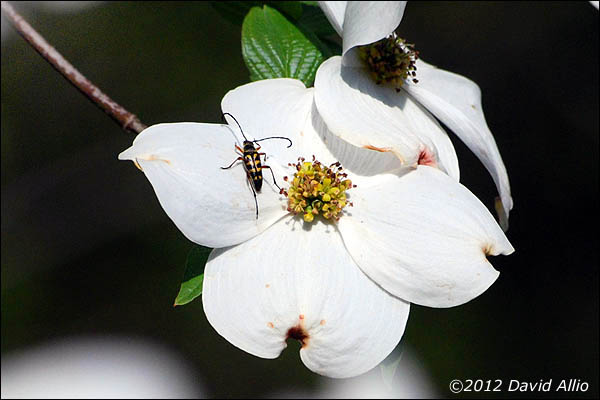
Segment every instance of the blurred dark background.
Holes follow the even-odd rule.
[[[465,305],[448,310],[413,306],[403,342],[415,351],[440,395],[453,396],[446,388],[451,379],[517,379],[521,381],[576,379],[590,383],[587,393],[526,393],[531,396],[597,397],[599,356],[598,303],[598,70],[598,11],[587,2],[483,3],[409,2],[399,32],[416,46],[425,61],[473,79],[482,89],[485,114],[507,167],[515,203],[507,234],[517,252],[491,260],[502,275],[487,292]],[[321,380],[302,365],[294,342],[277,360],[262,360],[233,347],[209,326],[199,300],[173,309],[190,244],[163,212],[148,181],[131,163],[119,162],[116,155],[130,145],[133,138],[82,96],[21,39],[3,17],[1,60],[1,264],[2,291],[1,330],[2,356],[59,338],[90,334],[141,337],[160,343],[186,360],[209,397],[264,396],[279,390],[314,391]],[[109,3],[84,7],[14,3],[14,7],[74,65],[115,100],[138,116],[146,124],[182,121],[219,122],[221,97],[229,90],[249,81],[240,50],[240,28],[219,15],[209,3]],[[496,190],[490,176],[474,155],[452,135],[459,157],[463,182],[492,210]],[[520,396],[504,392],[477,394],[497,397]]]

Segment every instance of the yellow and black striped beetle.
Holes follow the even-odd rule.
[[[260,192],[263,182],[262,169],[266,168],[271,171],[273,182],[281,192],[281,190],[275,179],[272,169],[267,165],[263,165],[260,158],[261,155],[266,157],[266,153],[260,153],[261,146],[257,142],[270,139],[283,139],[289,141],[288,148],[292,146],[292,141],[288,138],[274,136],[252,141],[248,140],[236,118],[231,113],[222,113],[222,119],[226,122],[225,115],[230,116],[237,124],[244,139],[243,144],[243,150],[235,143],[235,150],[240,156],[233,161],[228,167],[221,167],[221,169],[230,169],[238,161],[243,161],[249,185],[253,193],[256,207],[256,217],[258,220],[258,205],[256,192]],[[257,148],[254,147],[257,143]]]

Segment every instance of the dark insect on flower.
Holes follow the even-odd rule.
[[[222,113],[222,119],[226,122],[225,117],[226,115],[231,117],[237,124],[244,138],[243,145],[243,149],[236,144],[235,149],[240,156],[233,161],[228,167],[221,167],[221,169],[229,169],[238,161],[243,161],[247,177],[250,183],[250,187],[253,193],[256,207],[256,217],[258,220],[258,205],[256,193],[261,191],[263,180],[262,169],[266,168],[271,171],[273,182],[281,192],[282,190],[276,182],[272,169],[267,165],[263,165],[259,156],[265,156],[265,153],[260,153],[261,146],[256,143],[261,141],[271,139],[283,139],[289,141],[288,148],[292,146],[292,142],[289,138],[283,137],[269,137],[251,141],[247,139],[239,123],[234,116],[229,113]],[[255,144],[257,144],[258,148],[255,148]]]

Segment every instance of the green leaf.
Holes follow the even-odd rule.
[[[307,38],[303,32],[276,10],[265,5],[261,8],[256,7],[252,8],[244,20],[242,27],[242,51],[244,60],[250,72],[250,79],[254,81],[273,78],[295,78],[301,80],[308,87],[312,85],[318,67],[324,59],[320,50]]]
[[[306,5],[311,6],[318,7],[318,1],[300,1],[300,3]]]
[[[297,28],[301,31],[304,36],[314,44],[321,53],[324,59],[326,59],[332,56],[337,54],[341,54],[341,49],[339,53],[337,53],[334,51],[324,42],[308,27],[301,21],[297,21],[296,24]]]
[[[203,281],[203,274],[206,262],[211,249],[200,246],[194,246],[188,254],[186,262],[186,267],[183,280],[178,294],[174,302],[174,306],[183,305],[192,301],[202,293]]]

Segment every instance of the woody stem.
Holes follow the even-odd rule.
[[[147,127],[134,115],[114,101],[91,82],[73,66],[33,28],[29,24],[22,16],[18,14],[8,2],[2,1],[1,6],[4,16],[9,20],[20,35],[56,70],[61,74],[82,93],[96,105],[104,111],[125,130],[134,133],[139,133]]]

